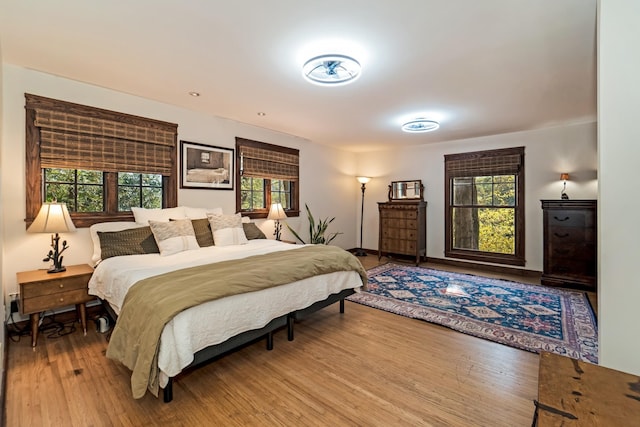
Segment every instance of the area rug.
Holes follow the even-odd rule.
[[[532,352],[546,351],[594,363],[598,363],[598,341],[596,320],[588,298],[584,292],[560,289],[411,266],[389,263],[368,270],[369,282],[368,291],[354,294],[348,300],[401,315],[434,323],[471,335]]]

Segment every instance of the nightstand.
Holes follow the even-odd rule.
[[[95,298],[88,294],[88,282],[94,270],[91,266],[84,264],[80,265],[67,266],[66,271],[58,273],[47,273],[47,270],[36,270],[17,273],[17,281],[20,287],[20,313],[24,315],[29,314],[30,318],[32,338],[32,347],[36,346],[41,312],[75,304],[83,331],[86,336],[86,308],[85,303]]]

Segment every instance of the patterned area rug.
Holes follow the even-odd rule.
[[[535,353],[546,351],[594,363],[598,363],[598,341],[596,320],[586,294],[582,292],[546,287],[411,266],[389,263],[369,270],[369,290],[347,297],[351,301],[405,316],[439,324],[464,333]]]

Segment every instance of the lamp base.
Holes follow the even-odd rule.
[[[46,272],[49,273],[57,273],[66,271],[66,267],[62,266],[58,267],[53,266]]]
[[[355,256],[363,257],[368,255],[367,254],[365,250],[361,248],[358,248],[354,253]]]

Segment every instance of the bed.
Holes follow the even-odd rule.
[[[209,169],[199,168],[187,169],[186,181],[191,182],[212,183],[219,184],[229,180],[229,173],[227,169],[223,168]]]
[[[185,369],[197,366],[244,344],[266,337],[268,350],[273,346],[272,333],[286,325],[289,339],[293,340],[293,326],[295,319],[308,312],[322,308],[335,302],[340,302],[340,311],[344,311],[343,298],[360,289],[366,281],[366,274],[356,259],[359,269],[325,272],[294,280],[257,290],[230,295],[200,303],[180,311],[162,327],[152,371],[157,371],[156,380],[150,377],[142,392],[139,378],[134,385],[136,369],[132,368],[132,391],[135,398],[142,397],[148,389],[157,395],[158,387],[163,389],[164,401],[169,402],[173,396],[172,380]],[[158,253],[144,253],[109,257],[99,262],[89,283],[89,293],[98,296],[118,319],[109,346],[108,357],[119,327],[129,317],[123,316],[128,304],[135,304],[136,309],[129,312],[142,310],[143,304],[133,303],[133,292],[149,281],[174,275],[171,284],[190,280],[185,272],[200,271],[208,277],[224,277],[225,283],[233,283],[235,263],[244,263],[240,270],[261,276],[266,261],[270,266],[274,257],[302,256],[305,251],[316,250],[308,245],[294,245],[264,238],[257,238],[238,244],[200,247],[165,256]],[[224,275],[205,273],[203,269],[215,271],[224,271]],[[122,346],[128,346],[133,341],[122,341]],[[154,309],[149,307],[151,313],[143,316],[153,316]],[[355,258],[344,250],[333,248]],[[194,285],[183,285],[181,289]],[[144,303],[150,298],[143,297]],[[218,270],[224,266],[228,270]],[[138,223],[136,229],[143,225]]]

